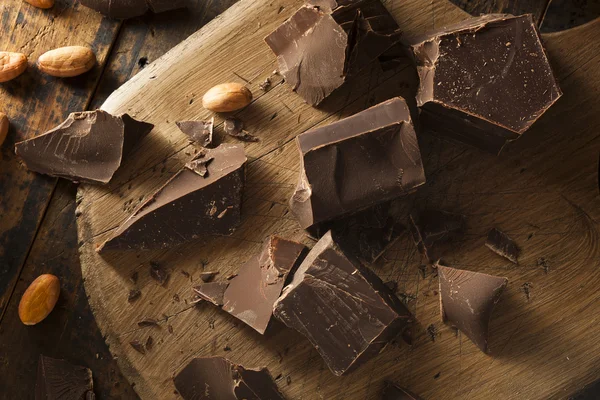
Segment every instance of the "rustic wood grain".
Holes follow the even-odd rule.
[[[600,345],[594,333],[599,306],[598,200],[595,180],[599,122],[593,110],[599,106],[600,72],[595,67],[600,56],[599,21],[559,34],[547,35],[546,42],[565,95],[528,133],[498,158],[421,134],[428,184],[415,196],[405,199],[406,209],[427,205],[467,214],[469,233],[447,258],[449,265],[508,276],[510,284],[493,321],[492,358],[480,353],[472,343],[440,323],[435,277],[430,273],[423,279],[418,268],[421,262],[410,239],[405,236],[375,269],[381,277],[397,279],[400,291],[416,296],[409,304],[422,326],[413,346],[393,345],[354,374],[339,379],[331,375],[314,349],[299,335],[276,324],[264,338],[208,304],[195,307],[186,304],[205,264],[226,274],[234,271],[257,250],[263,237],[271,232],[309,243],[285,206],[297,179],[298,159],[292,138],[309,127],[330,122],[392,96],[414,92],[415,72],[408,65],[387,73],[367,73],[335,94],[318,109],[308,107],[283,84],[263,94],[257,86],[272,71],[275,61],[261,39],[292,13],[301,0],[280,0],[267,3],[244,0],[143,71],[109,98],[102,107],[111,112],[128,112],[157,126],[107,188],[81,186],[78,227],[83,275],[97,321],[123,371],[142,398],[176,398],[171,378],[195,355],[224,355],[249,366],[267,365],[289,398],[377,399],[383,378],[395,380],[429,399],[560,398],[594,380]],[[210,86],[228,80],[247,81],[256,98],[251,106],[237,114],[262,141],[245,146],[249,160],[243,224],[232,237],[193,243],[172,250],[141,253],[118,253],[101,259],[94,249],[143,199],[193,156],[193,149],[174,125],[175,120],[208,117],[196,100]],[[464,13],[444,1],[423,2],[414,0],[387,3],[406,33],[419,33],[465,17]],[[483,246],[488,229],[495,226],[507,232],[524,249],[519,267],[498,258]],[[148,275],[150,260],[159,262],[172,273],[167,287],[160,286]],[[151,333],[157,345],[145,356],[134,351],[127,342],[144,339]],[[139,328],[135,323],[148,316],[159,320],[159,327]],[[126,303],[127,292],[136,286],[143,296],[133,304]],[[438,333],[433,343],[424,328],[435,323]],[[532,285],[529,300],[520,288],[528,281]],[[543,256],[550,265],[547,273],[537,262]],[[134,285],[128,278],[137,270],[139,277]]]

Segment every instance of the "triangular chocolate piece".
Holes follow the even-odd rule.
[[[224,293],[229,285],[229,282],[207,282],[194,287],[193,289],[196,294],[202,299],[210,302],[217,306],[222,306],[223,304]]]
[[[230,235],[241,221],[240,217],[242,192],[245,179],[245,158],[243,145],[224,144],[214,149],[206,149],[177,173],[134,212],[97,251],[112,250],[167,248],[207,235]]]
[[[457,328],[473,341],[483,352],[488,353],[488,330],[492,312],[508,282],[507,278],[470,271],[456,269],[439,265],[437,267],[439,279],[440,305],[443,322]]]
[[[213,135],[214,117],[209,120],[205,121],[184,121],[176,122],[176,124],[180,130],[184,133],[193,141],[199,144],[204,147],[208,147],[212,143]]]
[[[35,400],[77,400],[89,398],[88,393],[93,399],[93,383],[91,370],[85,367],[73,365],[64,360],[56,359],[40,355],[38,366],[35,396]]]

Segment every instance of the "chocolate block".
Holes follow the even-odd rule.
[[[425,183],[425,178],[418,143],[408,108],[403,98],[397,97],[329,125],[310,130],[298,136],[296,140],[301,155],[302,167],[298,185],[290,201],[290,208],[302,227],[307,229],[316,224],[345,216],[414,191],[417,187]]]
[[[43,134],[15,144],[15,153],[22,158],[28,169],[40,173],[63,178],[78,182],[96,183],[103,184],[108,183],[134,145],[149,133],[153,129],[153,124],[137,121],[126,114],[116,117],[101,110],[71,113],[65,121],[55,128]]]
[[[194,292],[203,300],[208,301],[212,303],[217,306],[222,306],[224,302],[224,295],[226,290],[229,285],[229,282],[207,282],[209,283],[204,283],[193,288]]]
[[[411,49],[417,64],[420,80],[417,103],[421,110],[421,121],[423,128],[496,154],[500,152],[506,142],[520,137],[562,94],[545,52],[536,23],[530,14],[517,17],[503,14],[491,14],[468,20],[412,40]]]
[[[401,34],[395,21],[379,0],[311,0],[273,32],[264,39],[277,57],[279,70],[289,85],[309,104],[316,105],[344,83],[347,77],[356,74],[399,41]]]
[[[36,386],[35,387],[35,400],[78,400],[86,398],[94,399],[92,374],[91,370],[87,368],[73,365],[66,361],[52,358],[40,355],[38,365]]]
[[[282,295],[274,305],[274,315],[289,327],[305,335],[321,355],[331,371],[338,376],[345,374],[379,353],[389,341],[411,326],[412,316],[402,303],[376,275],[357,260],[346,254],[334,243],[330,231],[318,241],[298,269],[289,285],[285,287]]]
[[[462,235],[465,229],[465,219],[463,215],[437,210],[425,210],[420,212],[415,212],[410,215],[410,227],[414,241],[420,253],[431,262],[439,260],[447,250],[451,248],[453,244],[453,240]]]
[[[122,19],[126,19],[144,15],[150,8],[154,13],[158,13],[175,9],[186,7],[188,0],[80,0],[81,4],[105,15],[111,18]]]
[[[383,393],[382,400],[422,400],[420,397],[403,388],[392,382],[386,381]]]
[[[485,244],[490,250],[516,264],[518,264],[518,257],[520,253],[520,250],[514,241],[505,234],[497,229],[495,227],[489,231],[487,239]]]
[[[239,145],[224,144],[214,149],[206,149],[189,163],[147,200],[140,205],[131,217],[122,223],[113,235],[102,244],[98,251],[136,249],[168,248],[207,235],[231,235],[240,222],[241,202],[245,176],[245,158],[243,146]]]
[[[458,329],[468,337],[484,352],[488,353],[488,331],[492,312],[508,282],[507,278],[494,276],[476,272],[456,269],[439,265],[437,267],[439,279],[440,305],[443,322]]]
[[[194,358],[174,379],[175,386],[184,400],[284,400],[267,368],[253,369],[247,369],[240,365],[237,365],[222,357],[214,357],[210,358]]]
[[[204,147],[208,147],[212,143],[213,135],[214,117],[209,120],[205,121],[184,121],[176,122],[176,124],[180,130],[184,133],[189,136],[190,140],[194,141]]]
[[[307,253],[307,247],[301,244],[275,236],[270,236],[266,240],[260,253],[252,258],[240,268],[239,272],[230,282],[223,299],[223,309],[250,326],[263,335],[271,319],[274,303],[280,296],[288,275],[296,269]]]

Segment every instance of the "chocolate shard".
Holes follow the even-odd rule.
[[[531,14],[516,16],[501,14],[490,14],[464,21],[410,41],[420,78],[417,101],[421,111],[421,121],[423,128],[496,154],[500,152],[506,142],[520,137],[562,94],[544,49],[536,23]]]
[[[85,367],[73,365],[66,361],[52,358],[40,355],[38,365],[35,395],[35,400],[79,400],[84,398],[90,391],[93,395],[93,382],[91,370]]]
[[[495,228],[494,228],[489,231],[487,239],[485,245],[494,252],[499,255],[503,257],[516,264],[518,264],[518,257],[520,253],[520,250],[514,241],[510,238],[504,233]]]
[[[296,140],[301,155],[302,167],[297,188],[290,201],[290,208],[302,227],[309,230],[313,225],[345,216],[414,191],[419,186],[426,182],[418,143],[408,108],[404,99],[397,97],[329,125],[310,130],[298,136]]]
[[[28,169],[40,173],[63,178],[78,182],[82,182],[103,184],[108,183],[121,164],[123,159],[139,140],[149,133],[154,125],[134,120],[127,114],[117,117],[101,110],[72,113],[63,123],[46,133],[15,144],[15,151],[24,161]]]
[[[468,337],[484,352],[488,352],[489,323],[491,318],[492,312],[508,282],[507,278],[470,271],[456,269],[439,265],[437,268],[439,280],[440,304],[443,322],[458,329]]]
[[[130,346],[135,350],[140,353],[144,355],[146,353],[144,345],[138,340],[134,340],[129,342]]]
[[[227,134],[242,141],[251,142],[258,142],[259,138],[251,134],[244,129],[244,124],[242,120],[235,118],[228,118],[224,120],[223,128],[226,133]]]
[[[186,400],[284,400],[267,368],[253,369],[247,369],[241,365],[237,365],[222,357],[212,357],[210,358],[196,358],[190,361],[184,369],[175,376],[174,383],[180,395]]]
[[[187,0],[80,0],[81,4],[105,15],[111,18],[122,19],[126,19],[140,16],[144,14],[150,9],[155,13],[158,13],[185,7],[187,6]]]
[[[99,247],[98,251],[137,249],[168,248],[207,235],[231,235],[240,222],[241,200],[245,177],[245,158],[243,146],[239,145],[224,144],[213,149],[206,149],[177,173],[161,188],[137,208],[133,215],[123,222],[111,237]],[[199,161],[211,159],[207,173],[198,170]]]
[[[226,290],[229,285],[229,282],[210,282],[204,283],[193,288],[194,292],[202,299],[210,302],[219,307],[224,304],[224,295]]]
[[[422,400],[420,397],[392,382],[386,380],[383,393],[382,400]]]
[[[288,240],[275,236],[270,236],[265,241],[260,253],[253,257],[240,268],[237,276],[233,278],[225,292],[222,309],[229,313],[247,324],[260,333],[264,334],[271,319],[274,303],[279,297],[289,274],[292,274],[302,261],[308,250],[303,244]]]
[[[413,239],[420,253],[431,262],[439,260],[444,254],[448,250],[452,247],[453,241],[460,237],[465,232],[465,217],[462,215],[439,210],[428,209],[420,212],[414,212],[409,216],[410,228]]]
[[[264,39],[277,57],[279,70],[289,85],[309,104],[316,105],[344,83],[347,76],[354,75],[363,69],[400,40],[401,33],[395,21],[379,0],[342,0],[338,2],[331,0],[311,0],[273,32]]]
[[[335,242],[342,248],[366,264],[374,263],[386,250],[392,246],[406,229],[402,223],[400,214],[397,209],[398,201],[391,201],[374,206],[347,217],[315,225],[308,230],[309,234],[318,239],[330,229]]]
[[[329,368],[335,375],[340,376],[354,369],[377,354],[394,338],[410,327],[413,317],[401,302],[375,274],[351,256],[343,252],[333,240],[329,231],[319,241],[308,254],[294,275],[290,284],[284,288],[283,293],[274,306],[274,315],[285,324],[306,336],[321,355]]]
[[[199,144],[204,147],[207,147],[212,143],[213,135],[214,117],[209,120],[205,121],[184,121],[176,122],[176,124],[181,131],[187,135],[188,135],[191,140]]]

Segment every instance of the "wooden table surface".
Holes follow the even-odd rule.
[[[60,123],[69,112],[97,108],[110,93],[145,66],[229,7],[236,0],[191,0],[188,10],[181,10],[119,22],[105,18],[72,0],[57,0],[55,7],[47,11],[37,9],[18,0],[0,5],[0,50],[19,51],[27,54],[32,64],[45,50],[66,45],[82,44],[92,46],[98,58],[98,64],[92,72],[80,77],[60,80],[42,75],[33,67],[16,80],[0,85],[0,107],[11,119],[10,135],[0,151],[0,399],[32,399],[38,354],[64,359],[93,369],[96,393],[100,398],[123,399],[136,398],[134,391],[122,376],[97,327],[87,301],[83,286],[77,250],[78,244],[75,224],[76,186],[68,181],[54,179],[30,173],[19,163],[12,150],[16,141],[35,136]],[[534,13],[545,31],[564,29],[598,15],[599,1],[533,0],[453,0],[462,8],[475,15],[486,12]],[[16,312],[19,299],[30,282],[41,273],[53,273],[61,278],[62,292],[57,308],[45,321],[34,327],[26,327],[20,323]],[[572,396],[579,399],[600,399],[600,382]]]

